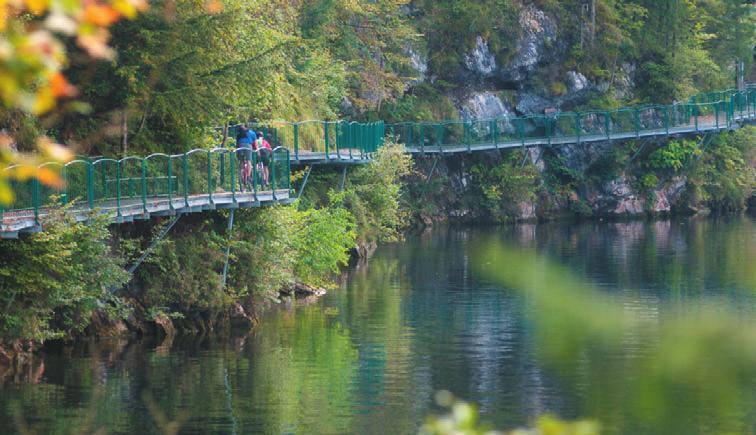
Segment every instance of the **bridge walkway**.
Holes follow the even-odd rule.
[[[28,169],[27,173],[55,170],[61,173],[64,183],[58,188],[45,187],[35,178],[13,182],[14,202],[0,209],[0,237],[15,238],[21,233],[41,230],[45,219],[54,208],[62,207],[78,221],[85,221],[95,213],[105,214],[117,223],[168,215],[199,212],[221,208],[244,208],[291,202],[291,167],[318,164],[346,165],[368,163],[387,140],[405,144],[407,151],[412,154],[469,152],[541,146],[561,146],[602,141],[625,140],[653,137],[699,134],[739,128],[743,123],[756,121],[756,84],[749,84],[744,91],[730,90],[697,95],[685,103],[625,108],[608,111],[573,112],[482,120],[427,122],[411,122],[386,125],[382,121],[366,123],[335,121],[274,122],[260,127],[275,145],[270,172],[270,186],[262,186],[255,153],[252,192],[240,192],[236,150],[230,148],[198,149],[175,155],[155,154],[145,157],[130,156],[122,158],[77,159],[64,165],[52,162]]]

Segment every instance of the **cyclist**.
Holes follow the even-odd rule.
[[[262,131],[257,131],[257,139],[255,149],[259,156],[259,168],[262,175],[264,185],[270,185],[270,166],[272,158],[272,146],[265,140]]]
[[[239,127],[236,138],[237,140],[237,158],[239,161],[240,183],[241,191],[245,191],[245,186],[249,186],[251,181],[250,178],[252,170],[252,158],[253,144],[256,140],[256,135],[253,131],[242,125]]]

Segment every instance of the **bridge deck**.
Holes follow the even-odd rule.
[[[407,146],[407,152],[414,154],[439,154],[494,150],[500,149],[577,144],[618,140],[626,140],[662,136],[671,136],[732,130],[740,128],[740,123],[754,118],[755,116],[738,117],[729,127],[724,124],[718,125],[714,122],[708,123],[701,123],[697,126],[693,124],[684,126],[641,130],[637,132],[629,132],[613,133],[609,135],[603,134],[596,134],[580,136],[572,136],[528,138],[517,140],[465,144],[436,144],[423,146]]]
[[[120,207],[116,200],[108,200],[97,205],[94,209],[90,209],[85,203],[80,205],[72,205],[67,213],[77,221],[82,222],[88,220],[93,213],[106,214],[116,223],[132,222],[136,220],[147,220],[154,216],[166,216],[207,211],[207,210],[256,207],[278,203],[291,203],[290,191],[281,189],[274,191],[261,191],[256,194],[249,192],[218,192],[212,194],[212,198],[206,194],[191,195],[186,198],[182,197],[174,197],[170,198],[166,196],[148,197],[144,203],[140,198],[121,199]],[[51,207],[42,207],[36,217],[33,209],[6,211],[3,215],[0,224],[0,238],[17,238],[20,233],[41,231],[40,223],[50,213]]]

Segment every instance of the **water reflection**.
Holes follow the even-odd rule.
[[[41,432],[76,433],[104,428],[111,433],[150,433],[181,423],[181,433],[413,433],[432,409],[433,392],[446,388],[461,398],[479,403],[484,419],[504,428],[523,424],[547,410],[568,418],[583,416],[587,409],[622,417],[623,397],[611,389],[624,381],[597,386],[590,380],[600,371],[622,373],[621,366],[644,355],[655,342],[632,335],[622,336],[622,358],[604,355],[604,365],[596,366],[588,356],[575,359],[577,370],[563,377],[539,365],[536,332],[527,317],[535,301],[477,275],[471,247],[482,240],[504,240],[548,256],[597,285],[602,292],[622,300],[624,310],[652,321],[681,301],[692,301],[704,306],[723,297],[737,302],[744,313],[753,313],[756,288],[756,226],[752,218],[718,219],[647,222],[528,225],[477,230],[455,229],[437,230],[409,238],[406,243],[381,248],[368,266],[353,270],[346,285],[315,304],[290,306],[267,315],[260,329],[248,337],[178,337],[169,341],[104,341],[50,349],[36,364],[7,374],[0,390],[0,433],[13,433],[25,427]]]

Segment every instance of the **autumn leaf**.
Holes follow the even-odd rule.
[[[50,77],[50,87],[53,95],[58,98],[65,97],[72,97],[76,96],[77,92],[76,88],[68,82],[61,72],[53,72]]]
[[[83,18],[85,22],[93,24],[97,26],[104,27],[109,26],[120,19],[120,13],[111,7],[106,5],[96,4],[89,4],[84,9]]]

